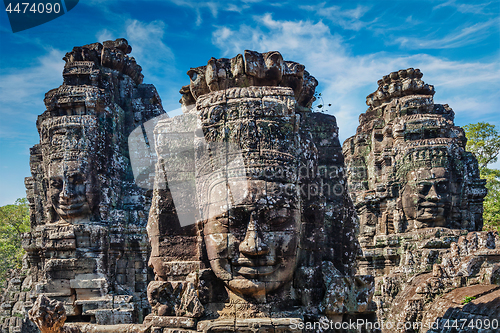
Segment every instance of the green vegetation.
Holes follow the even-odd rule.
[[[474,154],[478,160],[481,177],[487,181],[486,186],[488,190],[488,194],[485,198],[484,205],[484,215],[483,213],[484,226],[483,230],[495,230],[500,231],[500,170],[488,168],[488,165],[497,161],[500,153],[500,134],[493,124],[485,123],[481,122],[476,124],[471,124],[464,126],[467,138],[468,139],[466,149]]]
[[[8,271],[15,268],[21,268],[22,264],[22,258],[25,252],[21,246],[21,234],[30,230],[29,213],[28,201],[24,198],[22,199],[17,199],[15,204],[0,207],[0,288],[4,286]]]
[[[473,296],[467,296],[465,297],[464,298],[462,302],[462,305],[466,304],[470,302],[475,299],[477,298]]]

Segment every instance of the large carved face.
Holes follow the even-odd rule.
[[[52,161],[49,166],[48,193],[49,200],[58,216],[63,220],[87,217],[90,213],[90,209],[86,194],[87,173],[83,164],[78,161]]]
[[[421,169],[407,173],[407,182],[402,193],[402,204],[404,213],[409,220],[420,222],[422,227],[429,226],[427,227],[445,226],[451,209],[451,186],[449,176],[445,168],[440,167],[429,169]]]
[[[285,192],[291,189],[284,184],[259,180],[248,180],[239,182],[230,182],[230,187],[235,191],[244,191],[244,198],[224,212],[219,213],[216,201],[211,205],[219,214],[212,214],[205,224],[204,231],[207,252],[213,272],[219,279],[223,280],[229,289],[236,293],[254,297],[258,299],[270,292],[279,288],[292,279],[297,261],[300,219],[300,200],[295,196]]]

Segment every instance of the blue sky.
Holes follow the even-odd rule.
[[[378,79],[391,72],[410,67],[420,68],[424,75],[423,80],[436,88],[435,103],[450,104],[456,114],[455,123],[460,126],[481,121],[489,122],[500,128],[500,1],[417,0],[379,1],[286,1],[232,0],[203,2],[188,0],[154,1],[117,1],[81,0],[73,10],[50,22],[15,34],[11,31],[6,13],[0,13],[0,205],[13,203],[17,197],[25,197],[24,178],[29,176],[29,148],[39,141],[35,124],[37,116],[44,112],[43,95],[62,83],[63,55],[75,46],[122,37],[127,38],[133,49],[132,54],[143,68],[144,82],[157,86],[165,111],[178,112],[179,88],[190,81],[186,73],[190,67],[204,66],[211,57],[232,57],[246,49],[262,51],[279,50],[287,60],[299,61],[320,83],[317,90],[322,93],[325,103],[332,103],[328,112],[337,117],[341,140],[353,135],[358,124],[358,115],[366,110],[365,97],[376,89]]]

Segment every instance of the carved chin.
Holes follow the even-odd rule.
[[[266,283],[264,282],[253,279],[235,279],[228,281],[227,285],[233,292],[238,293],[249,296],[252,296],[264,293],[266,290]]]
[[[435,208],[427,207],[422,207],[418,209],[417,220],[423,222],[438,224],[445,222],[445,218],[444,215],[445,209],[442,207],[433,207]]]
[[[80,201],[82,202],[78,202],[65,205],[60,205],[54,206],[54,208],[57,214],[62,218],[73,218],[87,216],[90,212],[89,206],[88,205],[86,201]]]
[[[216,276],[224,280],[228,288],[235,293],[258,298],[261,295],[269,293],[278,289],[293,278],[294,269],[296,264],[295,260],[290,259],[272,266],[260,266],[256,267],[236,266],[232,267],[234,276],[228,280],[227,277],[232,275],[228,271],[221,269],[223,265],[218,265],[218,259],[211,262],[212,268]]]

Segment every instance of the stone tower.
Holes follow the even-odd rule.
[[[93,323],[103,325],[140,322],[150,311],[146,296],[146,289],[149,279],[147,264],[150,250],[145,229],[151,198],[147,191],[135,185],[129,158],[128,137],[132,130],[144,122],[164,113],[159,97],[154,86],[142,83],[141,67],[128,54],[132,51],[125,38],[73,48],[64,58],[66,62],[63,73],[64,82],[61,86],[48,92],[45,97],[46,111],[38,117],[37,125],[41,142],[32,148],[30,161],[32,176],[26,179],[26,184],[31,216],[31,233],[24,236],[23,245],[28,254],[29,274],[25,285],[31,288],[32,301],[40,294],[62,302],[69,322]],[[27,301],[26,307],[33,303]]]
[[[447,309],[443,304],[451,308],[453,302],[462,302],[449,295],[450,303],[433,303],[434,299],[455,289],[458,296],[460,292],[475,294],[480,289],[495,290],[500,270],[496,262],[498,235],[482,232],[483,199],[486,194],[485,181],[480,179],[477,160],[470,152],[465,151],[466,139],[463,129],[454,125],[454,111],[447,105],[433,104],[434,87],[423,82],[421,71],[410,68],[391,73],[378,80],[378,89],[367,97],[368,110],[360,116],[360,124],[355,135],[344,142],[343,147],[347,170],[348,188],[360,220],[359,240],[363,251],[358,260],[360,273],[374,275],[376,284],[374,299],[377,305],[378,319],[395,322],[434,322]],[[386,332],[415,332],[410,329],[401,328],[395,331],[387,328]],[[486,285],[476,290],[468,286],[480,283]],[[441,306],[444,310],[436,311]]]
[[[154,269],[156,281],[149,283],[148,295],[153,311],[144,322],[162,332],[175,332],[181,328],[188,332],[267,332],[284,331],[302,332],[304,325],[321,319],[337,321],[364,313],[369,315],[373,284],[370,276],[355,276],[355,261],[359,248],[355,237],[356,229],[354,210],[345,190],[342,157],[335,117],[310,111],[317,81],[300,64],[284,60],[279,52],[262,53],[246,51],[231,59],[210,59],[206,66],[191,69],[188,73],[192,82],[181,89],[184,115],[158,122],[155,131],[155,140],[158,159],[153,198],[148,227],[152,248],[150,264]]]
[[[421,81],[422,73],[417,69],[410,68],[391,73],[378,82],[378,90],[367,97],[368,110],[360,116],[360,123],[356,135],[346,140],[343,146],[348,171],[349,190],[361,218],[360,234],[363,244],[377,236],[406,232],[429,227],[439,226],[453,229],[482,230],[482,201],[485,194],[484,181],[480,179],[477,162],[471,153],[465,151],[466,138],[463,130],[453,124],[454,112],[448,105],[433,104],[434,87]]]

